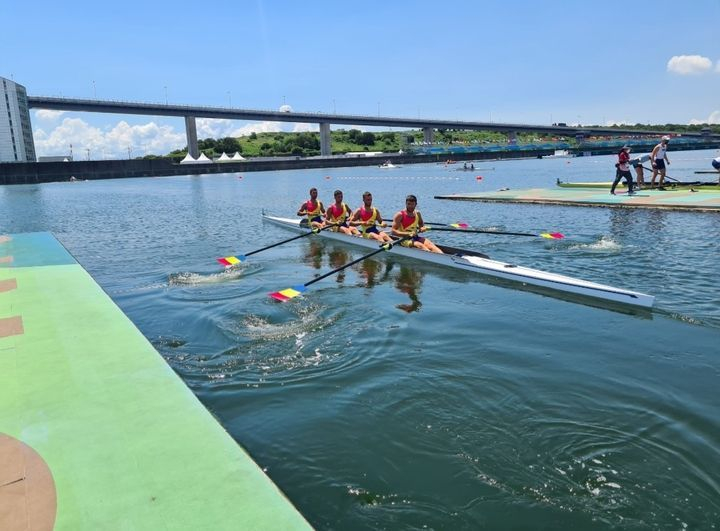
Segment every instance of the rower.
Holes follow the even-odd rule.
[[[418,233],[427,231],[420,212],[416,210],[417,202],[417,197],[411,194],[406,197],[406,208],[396,213],[393,219],[392,232],[393,236],[400,237],[412,236],[412,238],[401,242],[400,245],[407,247],[412,247],[431,252],[443,254],[443,251],[427,238],[418,235]]]
[[[335,203],[329,207],[327,209],[325,213],[325,225],[338,225],[328,230],[336,232],[341,232],[348,235],[360,235],[359,229],[349,225],[348,221],[353,212],[348,205],[343,202],[343,192],[340,190],[335,190],[334,195]]]
[[[307,216],[307,224],[312,228],[322,228],[324,224],[322,216],[326,213],[322,202],[317,199],[318,193],[317,189],[313,187],[309,190],[310,195],[310,199],[302,204],[301,205],[297,212],[297,216]]]
[[[383,243],[392,242],[392,238],[386,233],[379,230],[377,226],[386,227],[379,210],[372,205],[372,194],[366,191],[363,195],[363,205],[354,212],[350,220],[350,225],[358,228],[361,236],[365,238],[371,238]]]

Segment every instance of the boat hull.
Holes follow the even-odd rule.
[[[439,246],[446,254],[433,253],[398,245],[391,248],[388,253],[456,269],[478,273],[485,276],[544,289],[552,293],[564,293],[601,301],[650,309],[654,303],[654,296],[566,276],[493,260],[486,255],[477,252],[449,247]],[[348,236],[342,233],[325,230],[317,234],[323,238],[373,250],[379,249],[378,241],[358,237]],[[264,220],[295,231],[308,231],[307,227],[303,227],[298,219],[292,219],[263,215]]]

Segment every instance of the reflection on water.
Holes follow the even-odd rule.
[[[302,257],[305,264],[315,269],[320,269],[322,266],[323,251],[324,247],[322,242],[311,237],[304,239],[307,241],[306,245],[306,249]]]
[[[329,266],[335,269],[342,267],[350,261],[350,255],[346,250],[339,247],[334,247],[328,250],[328,260]],[[336,283],[343,283],[346,276],[346,270],[344,269],[336,274]]]
[[[410,299],[410,303],[396,305],[396,308],[400,309],[408,313],[419,311],[422,305],[419,299],[418,295],[424,275],[420,269],[414,269],[401,263],[400,270],[395,279],[395,287],[402,293],[406,294]]]
[[[362,261],[355,265],[354,268],[363,280],[363,285],[367,288],[372,288],[377,285],[379,281],[377,277],[381,274],[383,269],[388,264],[384,261],[370,258]]]

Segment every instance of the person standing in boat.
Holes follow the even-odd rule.
[[[400,238],[410,236],[413,237],[400,243],[403,247],[414,247],[426,251],[443,254],[443,251],[427,238],[417,235],[427,230],[424,224],[422,216],[420,212],[416,210],[417,202],[417,197],[411,194],[406,197],[406,204],[405,209],[396,213],[393,219],[392,231],[392,235]]]
[[[666,166],[670,164],[667,154],[668,144],[670,140],[670,136],[662,136],[661,143],[655,146],[651,154],[651,159],[653,170],[651,181],[651,187],[654,187],[656,178],[659,172],[660,177],[657,189],[664,190],[664,181],[666,173]]]
[[[633,181],[629,164],[630,156],[629,158],[630,147],[626,145],[621,148],[618,154],[618,161],[616,164],[616,175],[609,194],[615,195],[615,190],[617,185],[621,179],[625,179],[628,190],[628,195],[632,195],[636,192],[633,191]]]
[[[645,185],[644,180],[644,170],[643,163],[650,160],[650,154],[646,154],[639,157],[633,158],[630,162],[636,173],[636,185],[634,189],[639,190]]]
[[[340,190],[335,190],[334,195],[334,204],[327,208],[325,214],[325,218],[326,226],[336,224],[339,226],[329,229],[335,232],[341,232],[350,235],[360,235],[359,231],[354,227],[350,226],[348,222],[352,214],[352,210],[347,204],[343,202],[343,192]]]
[[[318,195],[317,189],[313,187],[309,190],[310,195],[310,199],[300,205],[300,207],[297,212],[297,215],[302,217],[307,215],[307,224],[312,228],[321,228],[323,225],[323,217],[325,214],[325,210],[322,202],[317,199]]]
[[[386,227],[380,212],[376,207],[372,206],[372,194],[367,191],[363,193],[363,205],[354,212],[350,220],[349,224],[359,230],[361,236],[365,238],[371,238],[383,243],[391,242],[392,238],[385,232],[379,230],[378,227]]]

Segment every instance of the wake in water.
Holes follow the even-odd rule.
[[[220,272],[208,274],[189,272],[171,273],[168,278],[168,284],[171,286],[180,286],[197,285],[221,283],[233,281],[247,275],[247,268],[239,268],[235,267],[228,268]]]
[[[598,241],[587,243],[574,243],[569,246],[567,250],[574,250],[594,252],[605,253],[616,253],[621,251],[622,246],[611,237],[607,236],[602,236]]]

